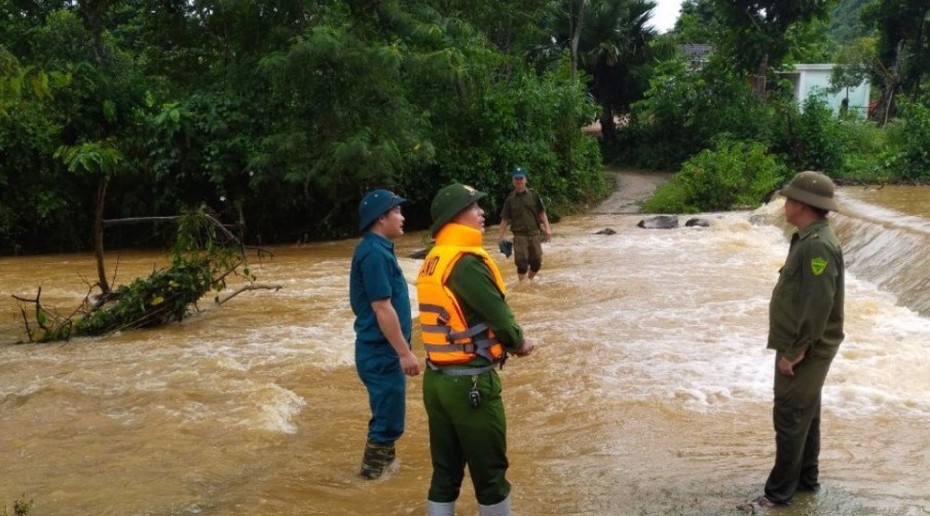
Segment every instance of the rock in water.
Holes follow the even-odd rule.
[[[646,219],[641,220],[636,226],[647,229],[670,229],[678,227],[678,217],[675,215],[661,215]]]
[[[685,224],[686,227],[710,227],[711,223],[707,219],[699,218],[692,218],[687,220]]]

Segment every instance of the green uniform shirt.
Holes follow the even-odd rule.
[[[531,188],[527,188],[523,193],[513,191],[507,198],[501,212],[501,218],[510,221],[510,226],[514,235],[531,236],[540,234],[539,215],[545,212],[545,206],[539,194]]]
[[[468,327],[484,322],[492,330],[505,349],[512,351],[518,349],[523,343],[522,329],[516,322],[513,314],[506,302],[504,296],[497,287],[489,269],[479,257],[470,254],[462,257],[455,265],[447,280],[447,284],[458,300]],[[477,357],[468,364],[475,365],[489,363],[484,357]],[[479,335],[476,339],[484,337]]]
[[[844,266],[842,250],[836,237],[825,219],[821,219],[796,232],[792,237],[786,262],[780,271],[779,279],[773,291],[769,309],[770,326],[767,347],[782,353],[787,359],[793,359],[808,346],[816,356],[833,357],[844,337],[843,329],[844,309]]]

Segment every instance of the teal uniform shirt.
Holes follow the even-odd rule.
[[[796,232],[792,237],[788,255],[771,298],[769,310],[770,327],[767,347],[777,351],[791,360],[808,347],[812,354],[825,357],[833,357],[844,337],[843,329],[844,311],[844,265],[841,247],[826,219],[821,219]]]
[[[369,342],[385,342],[390,352],[394,353],[378,325],[371,303],[383,299],[389,299],[398,316],[402,332],[406,341],[410,342],[412,326],[411,308],[407,283],[396,257],[393,242],[383,236],[370,232],[366,232],[356,247],[351,263],[350,282],[350,304],[356,316],[354,327],[358,340]]]

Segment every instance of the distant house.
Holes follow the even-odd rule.
[[[830,79],[834,64],[795,64],[793,70],[780,73],[791,81],[794,86],[795,99],[803,106],[803,102],[810,96],[821,91],[825,96],[825,100],[836,115],[841,111],[844,99],[847,99],[847,108],[850,112],[855,111],[864,117],[867,115],[870,91],[870,85],[867,79],[855,88],[845,88],[834,94],[830,92]]]
[[[706,44],[683,44],[679,48],[685,60],[688,64],[689,70],[692,71],[698,70],[702,68],[707,64],[713,49],[712,45]]]

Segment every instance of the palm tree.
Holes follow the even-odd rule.
[[[630,104],[641,98],[647,86],[650,51],[649,43],[657,36],[655,29],[648,25],[655,2],[651,0],[561,0],[561,7],[553,18],[554,45],[562,49],[569,48],[572,62],[572,74],[576,65],[590,76],[588,89],[601,106],[600,120],[605,147],[610,148],[615,138],[615,117],[628,112]]]

